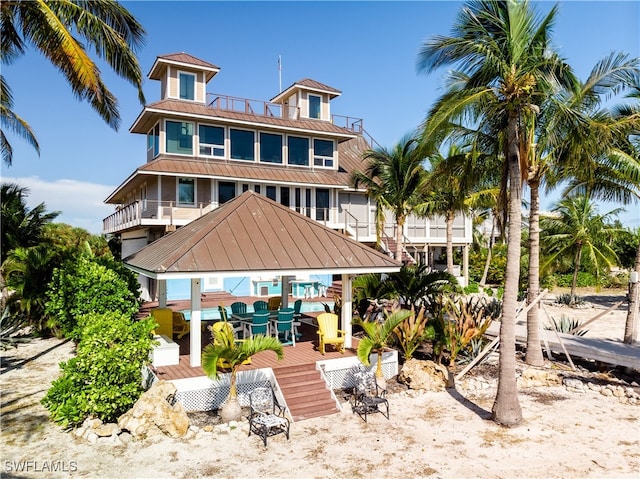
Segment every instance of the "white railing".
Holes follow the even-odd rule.
[[[103,231],[106,233],[112,233],[125,229],[146,224],[163,224],[172,225],[177,223],[180,224],[196,219],[213,209],[213,205],[209,203],[201,203],[193,206],[179,205],[174,201],[164,201],[138,200],[121,207],[114,213],[103,220]]]

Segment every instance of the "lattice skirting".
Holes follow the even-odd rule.
[[[219,408],[229,395],[229,374],[222,374],[219,380],[213,381],[206,377],[181,379],[171,381],[176,385],[177,389],[175,400],[183,404],[187,412],[215,410]],[[333,390],[350,389],[353,385],[352,371],[361,364],[356,357],[347,357],[317,362],[317,367],[321,370],[328,385]],[[285,403],[272,370],[269,368],[239,372],[237,384],[238,399],[241,406],[249,406],[248,393],[256,387],[271,386],[274,390],[277,398],[281,405]],[[384,352],[382,367],[385,378],[389,378],[398,374],[398,356],[397,351]],[[159,379],[146,367],[143,371],[143,384],[149,387]],[[371,354],[371,369],[375,369],[377,360],[377,354]]]

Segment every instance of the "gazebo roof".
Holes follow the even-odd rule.
[[[313,274],[353,274],[393,272],[400,270],[401,263],[377,251],[261,195],[248,191],[175,231],[157,240],[124,259],[124,264],[131,269],[146,276],[158,279],[188,278],[222,276],[244,276],[251,274],[294,276],[298,273]]]

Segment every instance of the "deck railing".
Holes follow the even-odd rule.
[[[300,111],[299,107],[282,105],[263,101],[218,94],[214,93],[207,93],[207,107],[214,109],[244,113],[273,118],[283,118],[295,120],[300,119]],[[367,135],[371,139],[370,135],[366,133],[363,127],[363,120],[360,118],[337,115],[331,115],[331,123],[335,125],[349,130],[355,133],[362,133]]]

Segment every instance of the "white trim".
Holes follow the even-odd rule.
[[[177,89],[176,88],[177,97],[167,97],[170,98],[174,98],[178,100],[195,102],[202,103],[204,102],[202,100],[198,100],[197,96],[197,92],[198,74],[194,72],[190,71],[176,69],[176,73]],[[180,89],[181,83],[180,76],[181,74],[188,75],[193,77],[193,99],[187,98],[182,98],[180,95]]]

